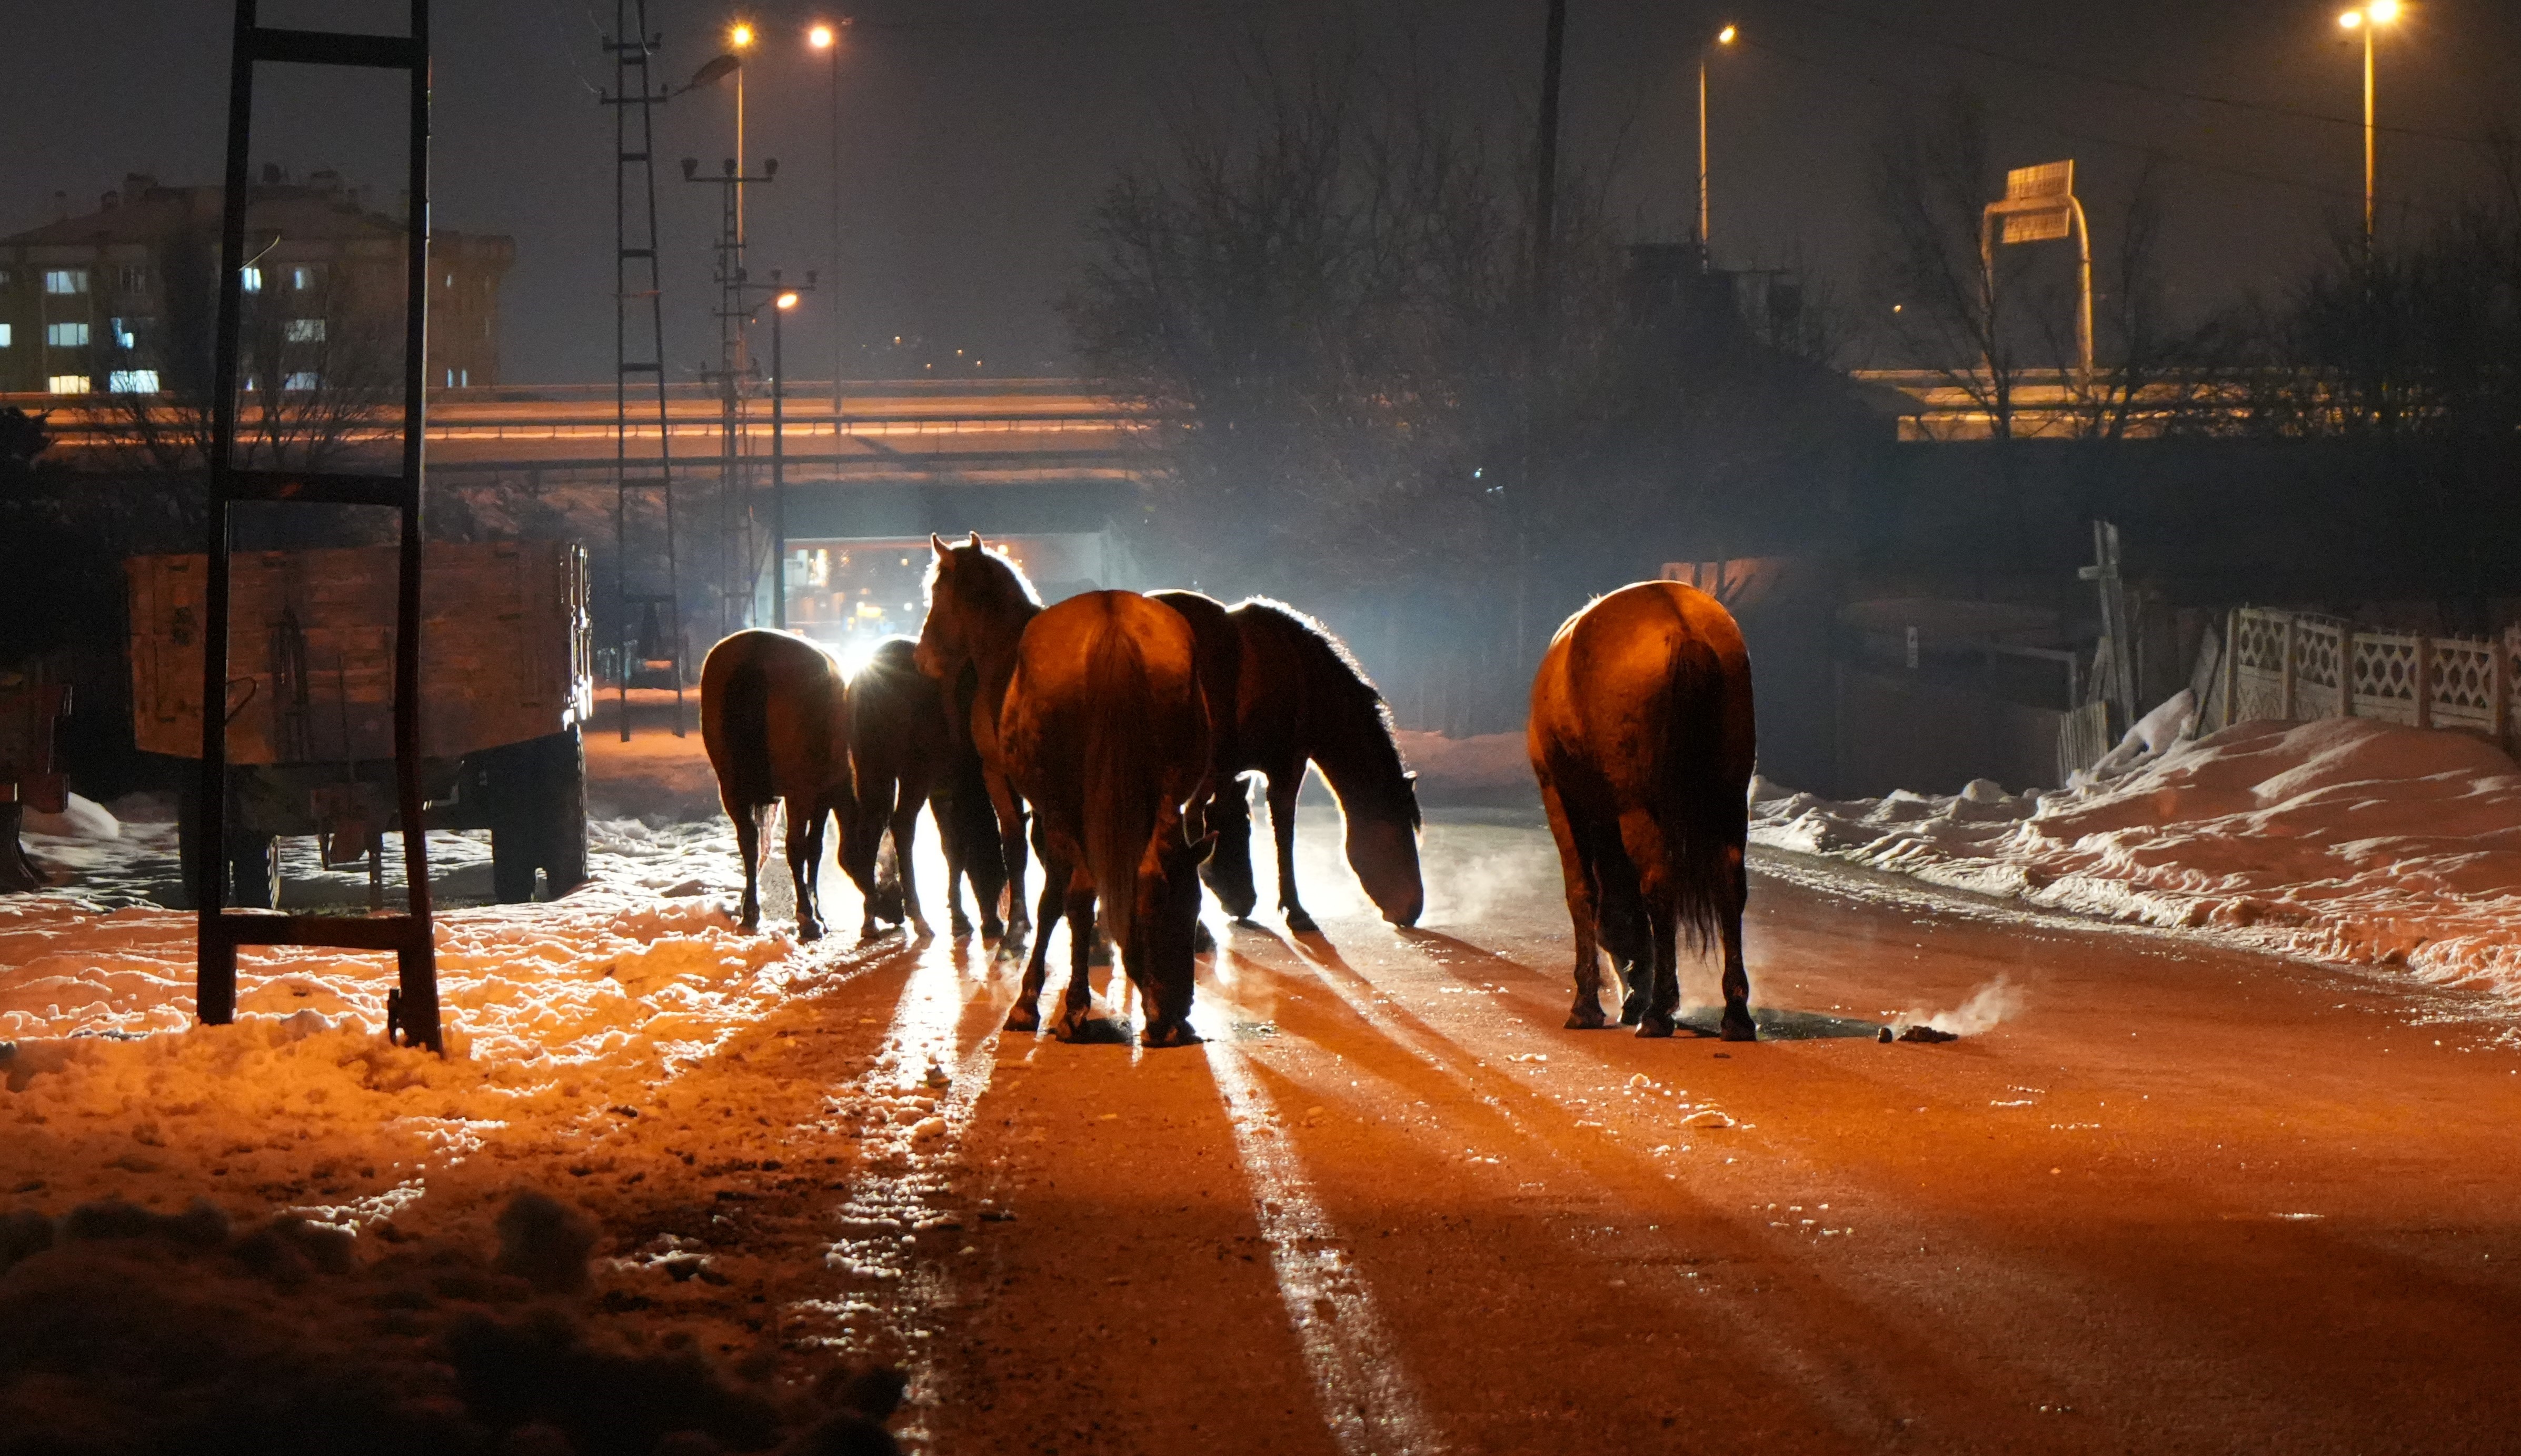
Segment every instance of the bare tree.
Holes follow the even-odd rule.
[[[1996,438],[2011,438],[2015,422],[2015,392],[2022,365],[2001,305],[2007,292],[1995,272],[2017,275],[2021,267],[1999,256],[1995,271],[1982,266],[1981,232],[1985,205],[1996,176],[1983,105],[1974,92],[1955,87],[1932,114],[1904,113],[1893,118],[1875,148],[1873,197],[1878,229],[1876,292],[1881,301],[1875,312],[1905,362],[1930,369],[1987,415]]]

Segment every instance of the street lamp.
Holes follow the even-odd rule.
[[[2368,0],[2362,7],[2341,13],[2338,19],[2340,26],[2350,31],[2361,31],[2363,44],[2363,96],[2364,182],[2363,236],[2367,259],[2372,250],[2375,234],[2376,139],[2375,134],[2375,31],[2381,26],[2394,23],[2401,16],[2400,0]]]
[[[740,165],[744,164],[747,154],[745,145],[746,115],[744,68],[740,64],[734,68],[735,88],[735,154]],[[756,35],[752,24],[739,21],[731,24],[728,33],[729,52],[739,56],[754,44]],[[739,187],[735,196],[735,236],[740,245],[745,235],[743,194]]]
[[[800,303],[802,292],[813,290],[817,276],[809,270],[806,284],[800,288],[780,285],[776,269],[772,275],[774,294],[763,302],[770,307],[771,339],[772,471],[773,625],[783,629],[787,626],[786,564],[788,555],[785,507],[784,445],[784,316]],[[757,313],[762,305],[756,305],[753,312]]]
[[[829,200],[830,211],[827,242],[827,267],[840,279],[839,239],[841,215],[840,181],[841,138],[840,113],[839,29],[831,23],[816,23],[807,31],[808,46],[827,55],[829,66],[830,149]],[[832,389],[835,446],[837,453],[842,432],[844,341],[837,307],[828,322],[832,334],[833,375]]]
[[[1710,175],[1708,134],[1709,56],[1715,47],[1731,46],[1739,34],[1736,25],[1728,23],[1720,28],[1710,47],[1702,49],[1699,69],[1698,116],[1698,237],[1703,268],[1710,260]]]

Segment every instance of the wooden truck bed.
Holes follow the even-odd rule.
[[[391,546],[238,554],[232,560],[228,702],[230,761],[241,766],[390,759],[396,550]],[[425,757],[453,757],[563,731],[583,721],[592,705],[592,648],[585,552],[571,542],[429,544],[424,567],[421,731]],[[135,742],[142,751],[198,758],[201,745],[202,645],[199,619],[206,590],[206,557],[197,554],[134,558],[126,563]]]

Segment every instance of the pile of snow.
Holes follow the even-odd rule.
[[[1394,734],[1405,763],[1417,774],[1417,793],[1422,804],[1472,804],[1512,802],[1536,798],[1537,792],[1523,731],[1456,739],[1430,732],[1398,731]]]
[[[69,840],[111,841],[120,837],[121,827],[115,816],[102,805],[75,794],[69,794],[63,812],[55,813],[29,807],[23,814],[23,828],[27,833]]]
[[[2477,737],[2351,719],[2244,723],[2197,740],[2178,740],[2176,710],[2139,723],[2128,772],[2062,791],[2015,796],[1983,779],[1948,796],[1900,791],[1882,798],[1834,802],[1755,779],[1751,819],[1754,842],[1915,876],[1925,881],[2060,909],[2168,927],[2212,929],[2260,947],[2340,964],[2404,967],[2428,980],[2521,997],[2521,766]]]

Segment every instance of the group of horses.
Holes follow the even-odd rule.
[[[892,638],[852,676],[816,645],[781,631],[741,630],[711,648],[701,674],[703,736],[745,863],[744,927],[757,929],[761,823],[769,804],[783,803],[801,937],[822,933],[816,881],[827,817],[840,825],[839,864],[860,890],[868,933],[889,922],[928,933],[912,864],[918,811],[932,805],[946,858],[953,933],[971,933],[958,895],[969,883],[985,939],[1033,945],[1010,1027],[1037,1029],[1052,929],[1069,921],[1073,968],[1056,1029],[1078,1035],[1089,1019],[1088,966],[1100,936],[1108,936],[1143,1002],[1145,1045],[1188,1043],[1201,882],[1231,916],[1244,921],[1257,905],[1245,774],[1265,780],[1277,855],[1279,907],[1291,932],[1312,931],[1294,874],[1294,807],[1308,764],[1318,767],[1344,810],[1349,863],[1387,920],[1408,927],[1422,911],[1417,801],[1380,696],[1337,640],[1305,614],[1261,598],[1231,607],[1194,592],[1091,591],[1046,608],[1014,563],[974,535],[956,545],[934,537],[928,612],[917,643]],[[1038,849],[1045,873],[1036,916],[1028,916],[1022,893],[1031,852]]]
[[[1380,695],[1339,641],[1308,616],[1263,598],[1229,606],[1193,591],[1090,591],[1046,608],[1015,564],[974,534],[954,545],[933,535],[928,611],[917,642],[890,638],[853,676],[817,645],[781,631],[740,630],[712,647],[701,676],[703,735],[744,860],[743,927],[757,930],[761,825],[769,805],[783,803],[801,937],[822,933],[816,883],[827,817],[840,824],[839,862],[862,894],[865,933],[901,923],[927,935],[912,855],[919,809],[931,807],[943,844],[952,933],[971,934],[959,893],[972,888],[984,936],[1007,951],[1033,937],[1009,1029],[1037,1030],[1052,930],[1069,921],[1072,972],[1054,1030],[1075,1038],[1090,1026],[1089,962],[1106,936],[1142,1001],[1144,1046],[1189,1044],[1202,882],[1238,922],[1257,906],[1245,774],[1263,777],[1275,842],[1280,913],[1296,934],[1315,930],[1297,893],[1293,813],[1308,763],[1322,774],[1343,809],[1348,863],[1386,920],[1407,929],[1423,912],[1418,801]],[[1749,664],[1738,628],[1716,600],[1679,583],[1645,582],[1600,598],[1557,632],[1534,685],[1529,740],[1576,927],[1576,1027],[1603,1026],[1599,960],[1609,954],[1627,990],[1619,1019],[1644,1035],[1670,1035],[1676,1022],[1678,939],[1721,943],[1724,1037],[1753,1037],[1741,950],[1747,790],[1753,755]],[[1023,893],[1031,852],[1045,871],[1035,917],[1027,917]]]

